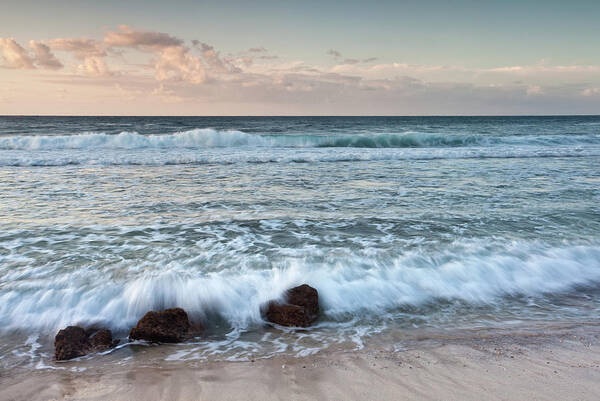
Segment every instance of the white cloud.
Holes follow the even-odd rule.
[[[32,40],[29,42],[29,46],[33,54],[32,54],[13,39],[0,38],[0,53],[5,62],[4,66],[9,68],[18,69],[34,69],[39,68],[56,70],[61,69],[63,65],[52,52],[49,46],[41,42]]]
[[[110,71],[103,58],[101,57],[87,57],[83,59],[83,63],[77,66],[77,71],[85,75],[97,77],[104,76],[111,76],[116,74],[114,72]]]
[[[12,38],[0,38],[0,52],[5,62],[4,66],[9,68],[22,69],[35,69],[34,60],[25,49],[21,46]]]
[[[171,46],[160,50],[157,55],[154,66],[155,70],[155,76],[158,81],[173,80],[183,80],[195,84],[202,84],[206,79],[206,75],[204,67],[200,59],[190,54],[188,50],[181,46]]]

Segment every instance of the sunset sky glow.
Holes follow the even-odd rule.
[[[247,2],[139,1],[118,2],[58,1],[41,3],[27,0],[3,2],[0,17],[0,114],[89,115],[404,115],[599,114],[600,106],[600,1],[545,2],[523,1],[490,2],[460,1],[449,4],[441,1],[315,2],[264,1],[253,4]]]

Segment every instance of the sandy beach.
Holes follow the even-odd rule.
[[[45,370],[33,372],[3,372],[0,378],[1,400],[283,400],[594,400],[600,399],[600,347],[596,328],[569,327],[550,333],[510,333],[502,332],[478,334],[432,341],[422,340],[407,350],[393,351],[386,345],[371,345],[360,351],[324,352],[308,357],[278,357],[245,362],[226,362],[146,364],[141,360],[135,367],[101,363],[102,355],[87,361],[73,361],[59,365],[69,370]],[[77,371],[79,366],[86,366],[85,371]]]

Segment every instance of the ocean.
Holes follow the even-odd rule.
[[[430,337],[477,330],[537,328],[600,323],[600,116],[538,117],[0,117],[0,367],[7,369],[76,369],[73,364],[54,363],[52,342],[57,331],[69,325],[108,327],[122,343],[115,351],[83,358],[95,362],[128,363],[151,349],[162,349],[152,357],[167,361],[246,360],[282,354],[302,356],[333,348],[358,349],[370,341],[386,341],[397,350],[426,333]],[[160,347],[127,342],[128,331],[147,311],[179,306],[207,328],[205,334],[187,343]],[[303,331],[266,326],[258,310],[263,303],[304,282],[318,289],[322,314],[314,326]]]

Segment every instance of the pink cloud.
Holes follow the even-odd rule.
[[[188,49],[182,46],[171,46],[160,50],[155,61],[155,76],[158,81],[172,80],[184,80],[196,84],[204,83],[206,77],[204,66],[199,58],[194,56],[189,53]]]
[[[45,69],[52,69],[54,70],[61,69],[63,65],[52,52],[50,47],[41,42],[32,40],[28,43],[33,53],[32,54],[13,39],[0,38],[0,53],[5,62],[5,67],[17,69],[34,69],[38,67]]]
[[[126,25],[121,25],[118,31],[113,31],[107,32],[104,39],[104,43],[108,46],[115,47],[125,47],[142,48],[161,49],[176,46],[183,46],[183,41],[166,33],[140,30],[136,30]]]
[[[0,52],[5,62],[5,67],[19,69],[35,69],[34,60],[25,49],[21,46],[12,38],[0,38]]]
[[[56,70],[63,68],[63,65],[56,57],[51,51],[50,47],[42,43],[31,40],[29,43],[30,48],[32,49],[35,55],[35,60],[37,65],[43,68],[52,69]]]
[[[240,52],[223,54],[212,45],[196,40],[190,42],[166,33],[135,29],[124,25],[113,31],[106,32],[101,40],[86,38],[60,38],[44,41],[31,40],[24,48],[13,39],[0,39],[0,51],[5,67],[27,69],[59,69],[70,59],[69,69],[79,75],[56,74],[55,81],[65,85],[96,86],[98,91],[118,84],[131,97],[168,102],[220,101],[226,103],[235,100],[249,105],[259,101],[309,106],[321,104],[325,98],[333,104],[348,104],[349,99],[357,99],[357,103],[393,105],[409,99],[426,103],[440,99],[523,99],[541,104],[554,96],[574,96],[582,102],[595,102],[599,99],[600,67],[580,65],[553,66],[546,64],[485,68],[439,65],[423,65],[404,62],[376,62],[376,58],[347,58],[339,51],[332,49],[327,52],[332,57],[322,63],[310,63],[300,60],[280,60],[262,47],[243,48]],[[455,103],[449,102],[438,105],[444,110]],[[67,56],[62,52],[68,52],[71,57],[61,60],[54,55]],[[124,100],[123,94],[116,93],[114,98]],[[41,78],[50,83],[47,73]]]
[[[103,57],[107,55],[106,51],[101,43],[95,40],[86,38],[58,38],[45,42],[51,49],[56,50],[71,52],[75,55],[75,57],[82,60],[88,57]]]

